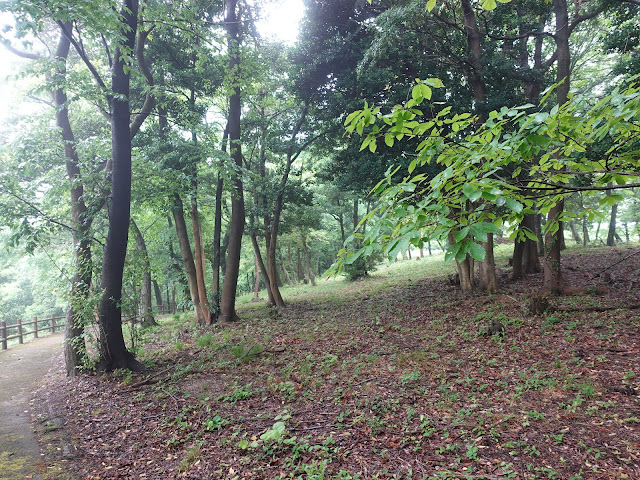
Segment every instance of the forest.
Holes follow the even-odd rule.
[[[295,43],[263,33],[266,15],[287,17],[279,0],[11,0],[0,3],[4,54],[14,59],[3,81],[10,92],[0,126],[0,318],[9,326],[34,317],[65,316],[63,374],[49,380],[37,395],[54,395],[65,434],[41,430],[52,445],[69,441],[75,454],[67,459],[52,451],[48,478],[298,478],[302,479],[435,478],[639,478],[638,351],[640,254],[640,1],[624,0],[304,0]]]

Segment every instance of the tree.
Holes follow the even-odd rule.
[[[228,0],[227,5],[225,24],[227,31],[229,60],[228,71],[230,76],[229,83],[231,94],[229,98],[228,123],[228,133],[230,154],[234,164],[237,168],[234,179],[231,204],[232,208],[229,243],[223,288],[220,303],[220,311],[217,317],[222,321],[235,321],[237,317],[235,305],[242,239],[245,225],[245,217],[243,183],[240,171],[242,167],[242,153],[240,140],[241,134],[241,95],[239,71],[241,63],[238,6],[237,0]]]
[[[157,324],[152,311],[152,292],[151,267],[148,253],[144,237],[135,220],[131,218],[130,224],[133,232],[137,249],[140,256],[142,273],[142,280],[141,284],[139,305],[138,312],[139,319],[144,326],[155,326]]]

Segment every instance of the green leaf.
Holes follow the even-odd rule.
[[[426,10],[430,12],[431,12],[436,5],[436,0],[428,0],[426,7]]]
[[[485,257],[486,252],[482,246],[476,243],[472,243],[470,246],[469,253],[471,257],[478,261],[483,261]]]
[[[467,237],[470,231],[470,227],[465,227],[458,232],[457,232],[455,236],[455,240],[456,242],[460,242],[462,240]]]
[[[432,95],[432,89],[428,86],[422,83],[421,83],[414,86],[412,90],[412,98],[417,101],[424,99],[430,100]]]
[[[392,134],[387,133],[384,138],[385,140],[385,142],[388,147],[392,147],[394,143],[394,135]]]
[[[506,198],[506,204],[508,208],[517,213],[521,213],[523,209],[523,205],[519,202],[518,201],[511,198]]]
[[[484,0],[482,4],[482,9],[492,11],[490,10],[494,10],[497,6],[496,0]]]
[[[463,194],[472,202],[476,200],[482,196],[482,192],[476,188],[476,187],[469,183],[467,183],[463,186],[462,190]]]
[[[470,226],[471,232],[476,240],[483,241],[481,242],[486,242],[488,238],[488,233],[484,231],[478,226],[482,224],[474,224]]]
[[[538,240],[537,236],[530,230],[526,228],[525,228],[521,231],[523,231],[526,237],[530,240],[537,242]]]

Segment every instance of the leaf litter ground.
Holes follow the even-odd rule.
[[[240,309],[241,323],[197,330],[189,317],[163,319],[159,328],[145,331],[142,358],[151,369],[143,374],[119,373],[68,379],[59,374],[51,376],[36,396],[35,405],[55,405],[54,410],[42,408],[36,425],[56,470],[82,479],[266,479],[481,478],[640,479],[640,308],[640,255],[632,256],[596,279],[595,274],[634,251],[622,249],[571,250],[564,259],[564,274],[579,295],[550,298],[551,308],[542,315],[529,315],[526,306],[542,282],[539,274],[511,283],[503,271],[500,295],[464,295],[448,283],[438,263],[425,259],[397,264],[364,281],[301,290],[280,313],[261,305],[244,304]],[[506,327],[505,337],[483,335],[484,328],[495,319]],[[52,414],[64,426],[62,435],[44,432]]]

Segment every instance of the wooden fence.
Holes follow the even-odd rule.
[[[53,333],[64,328],[64,324],[65,316],[59,316],[57,317],[52,314],[48,319],[39,319],[35,316],[32,321],[26,322],[18,320],[16,325],[7,326],[5,321],[0,321],[0,340],[2,350],[7,350],[8,346],[8,340],[18,339],[19,344],[23,344],[25,337],[32,335],[37,339],[41,333]],[[30,326],[31,329],[25,328]]]
[[[65,316],[56,316],[53,313],[48,319],[39,319],[35,316],[32,321],[26,322],[18,320],[16,325],[7,326],[5,321],[0,321],[0,341],[2,350],[8,350],[8,340],[18,339],[19,344],[23,344],[25,337],[32,335],[37,339],[41,333],[53,333],[64,329],[65,320]],[[155,306],[152,310],[153,313],[162,315],[175,313],[178,311],[185,312],[184,306],[176,307],[162,304]],[[131,317],[123,315],[123,319]],[[31,329],[25,328],[30,326]],[[137,317],[133,316],[134,320]]]

